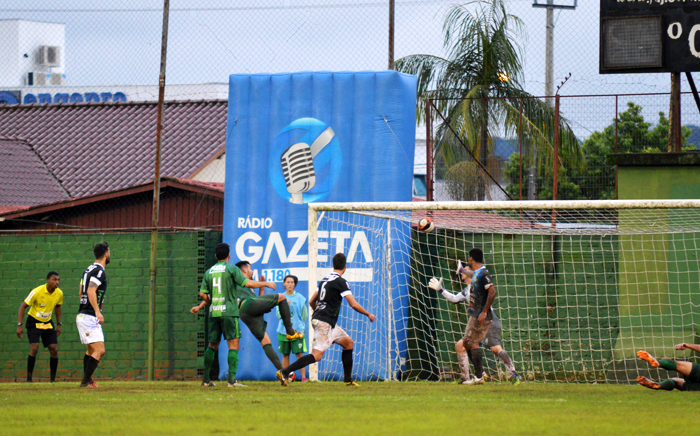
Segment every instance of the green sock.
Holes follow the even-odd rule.
[[[660,389],[672,391],[676,386],[675,381],[671,379],[669,379],[660,383]]]
[[[289,306],[286,299],[278,304],[278,306],[286,331],[288,335],[293,335],[294,331],[291,319],[291,314]]]
[[[232,384],[236,379],[237,368],[239,359],[238,356],[238,350],[233,349],[229,349],[228,354],[229,375],[228,380]]]
[[[272,347],[271,344],[266,344],[268,345],[263,346],[264,351],[269,360],[271,361],[277,370],[281,370],[283,368],[282,367],[281,363],[277,354]]]
[[[668,370],[672,370],[676,371],[677,365],[676,361],[672,360],[663,359],[659,359],[658,361],[661,368]]]
[[[208,346],[204,354],[204,363],[203,382],[207,384],[210,380],[210,374],[213,363],[216,355],[216,351]]]

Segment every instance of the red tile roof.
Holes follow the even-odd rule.
[[[0,106],[0,137],[24,140],[31,145],[72,198],[112,191],[148,182],[153,179],[155,155],[157,104],[152,102],[133,103]],[[178,178],[187,178],[225,150],[227,101],[166,102],[164,106],[161,175]]]
[[[64,200],[70,198],[68,194],[41,158],[27,142],[22,140],[9,140],[0,138],[0,206],[7,207],[27,206]]]
[[[14,206],[11,205],[7,206],[0,206],[0,216],[11,212],[25,210],[29,208],[29,206]]]

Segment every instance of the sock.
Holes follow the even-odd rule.
[[[671,379],[667,379],[667,380],[660,382],[660,389],[667,390],[671,391],[672,390],[676,387],[676,385],[675,381]]]
[[[498,356],[502,361],[507,370],[512,374],[510,375],[517,375],[514,365],[508,354],[505,350],[502,350],[498,355]]]
[[[291,373],[314,363],[316,362],[315,358],[312,354],[308,354],[303,356],[287,367],[282,370],[282,373],[285,378]]]
[[[265,353],[268,358],[273,364],[277,370],[281,370],[283,368],[282,367],[281,363],[277,354],[272,347],[270,343],[262,347]]]
[[[213,363],[216,355],[216,351],[211,347],[207,347],[204,354],[204,366],[203,379],[202,379],[204,383],[210,383],[210,374]]]
[[[83,361],[84,367],[84,372],[87,368],[87,363],[90,357],[90,355],[86,354],[85,353]]]
[[[287,300],[286,299],[281,302],[278,305],[280,312],[286,331],[288,335],[293,335],[295,331],[294,331],[291,320],[291,314]]]
[[[228,354],[229,376],[228,380],[231,384],[236,380],[236,376],[239,357],[238,359],[238,350],[233,349],[229,349]]]
[[[464,380],[469,380],[469,361],[467,353],[458,353],[457,356],[458,356],[458,360],[461,371],[461,379]]]
[[[475,348],[477,349],[467,351],[468,356],[474,367],[475,374],[477,378],[481,378],[483,374],[482,357],[482,353],[480,348]]]
[[[95,359],[91,356],[90,356],[87,363],[84,375],[82,382],[82,384],[87,384],[92,380],[92,376],[97,367],[100,361]]]
[[[51,382],[55,382],[56,375],[58,364],[58,358],[56,357],[57,358],[50,357],[50,380]]]
[[[347,350],[343,349],[341,357],[344,371],[344,381],[347,383],[352,381],[353,354],[353,349]]]
[[[27,380],[32,380],[33,371],[35,366],[36,356],[32,356],[30,355],[28,356],[27,365]]]
[[[659,359],[658,361],[661,368],[668,370],[672,370],[676,371],[677,365],[676,361],[672,360],[663,359]]]

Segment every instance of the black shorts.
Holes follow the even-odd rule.
[[[687,383],[696,383],[700,384],[700,364],[695,363],[691,363],[692,366],[690,374],[684,378]],[[696,390],[698,389],[693,389]]]
[[[45,348],[52,344],[57,344],[57,334],[52,320],[48,323],[43,323],[28,315],[26,324],[27,336],[30,344],[37,343],[41,340]],[[43,329],[37,328],[37,324],[43,325],[44,324],[51,324],[51,329]]]

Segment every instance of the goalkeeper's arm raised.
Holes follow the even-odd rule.
[[[446,299],[452,303],[456,304],[464,301],[468,299],[468,297],[461,293],[457,294],[454,294],[446,290],[442,286],[442,278],[439,279],[434,276],[430,281],[428,285],[429,287],[437,292],[441,293]]]

